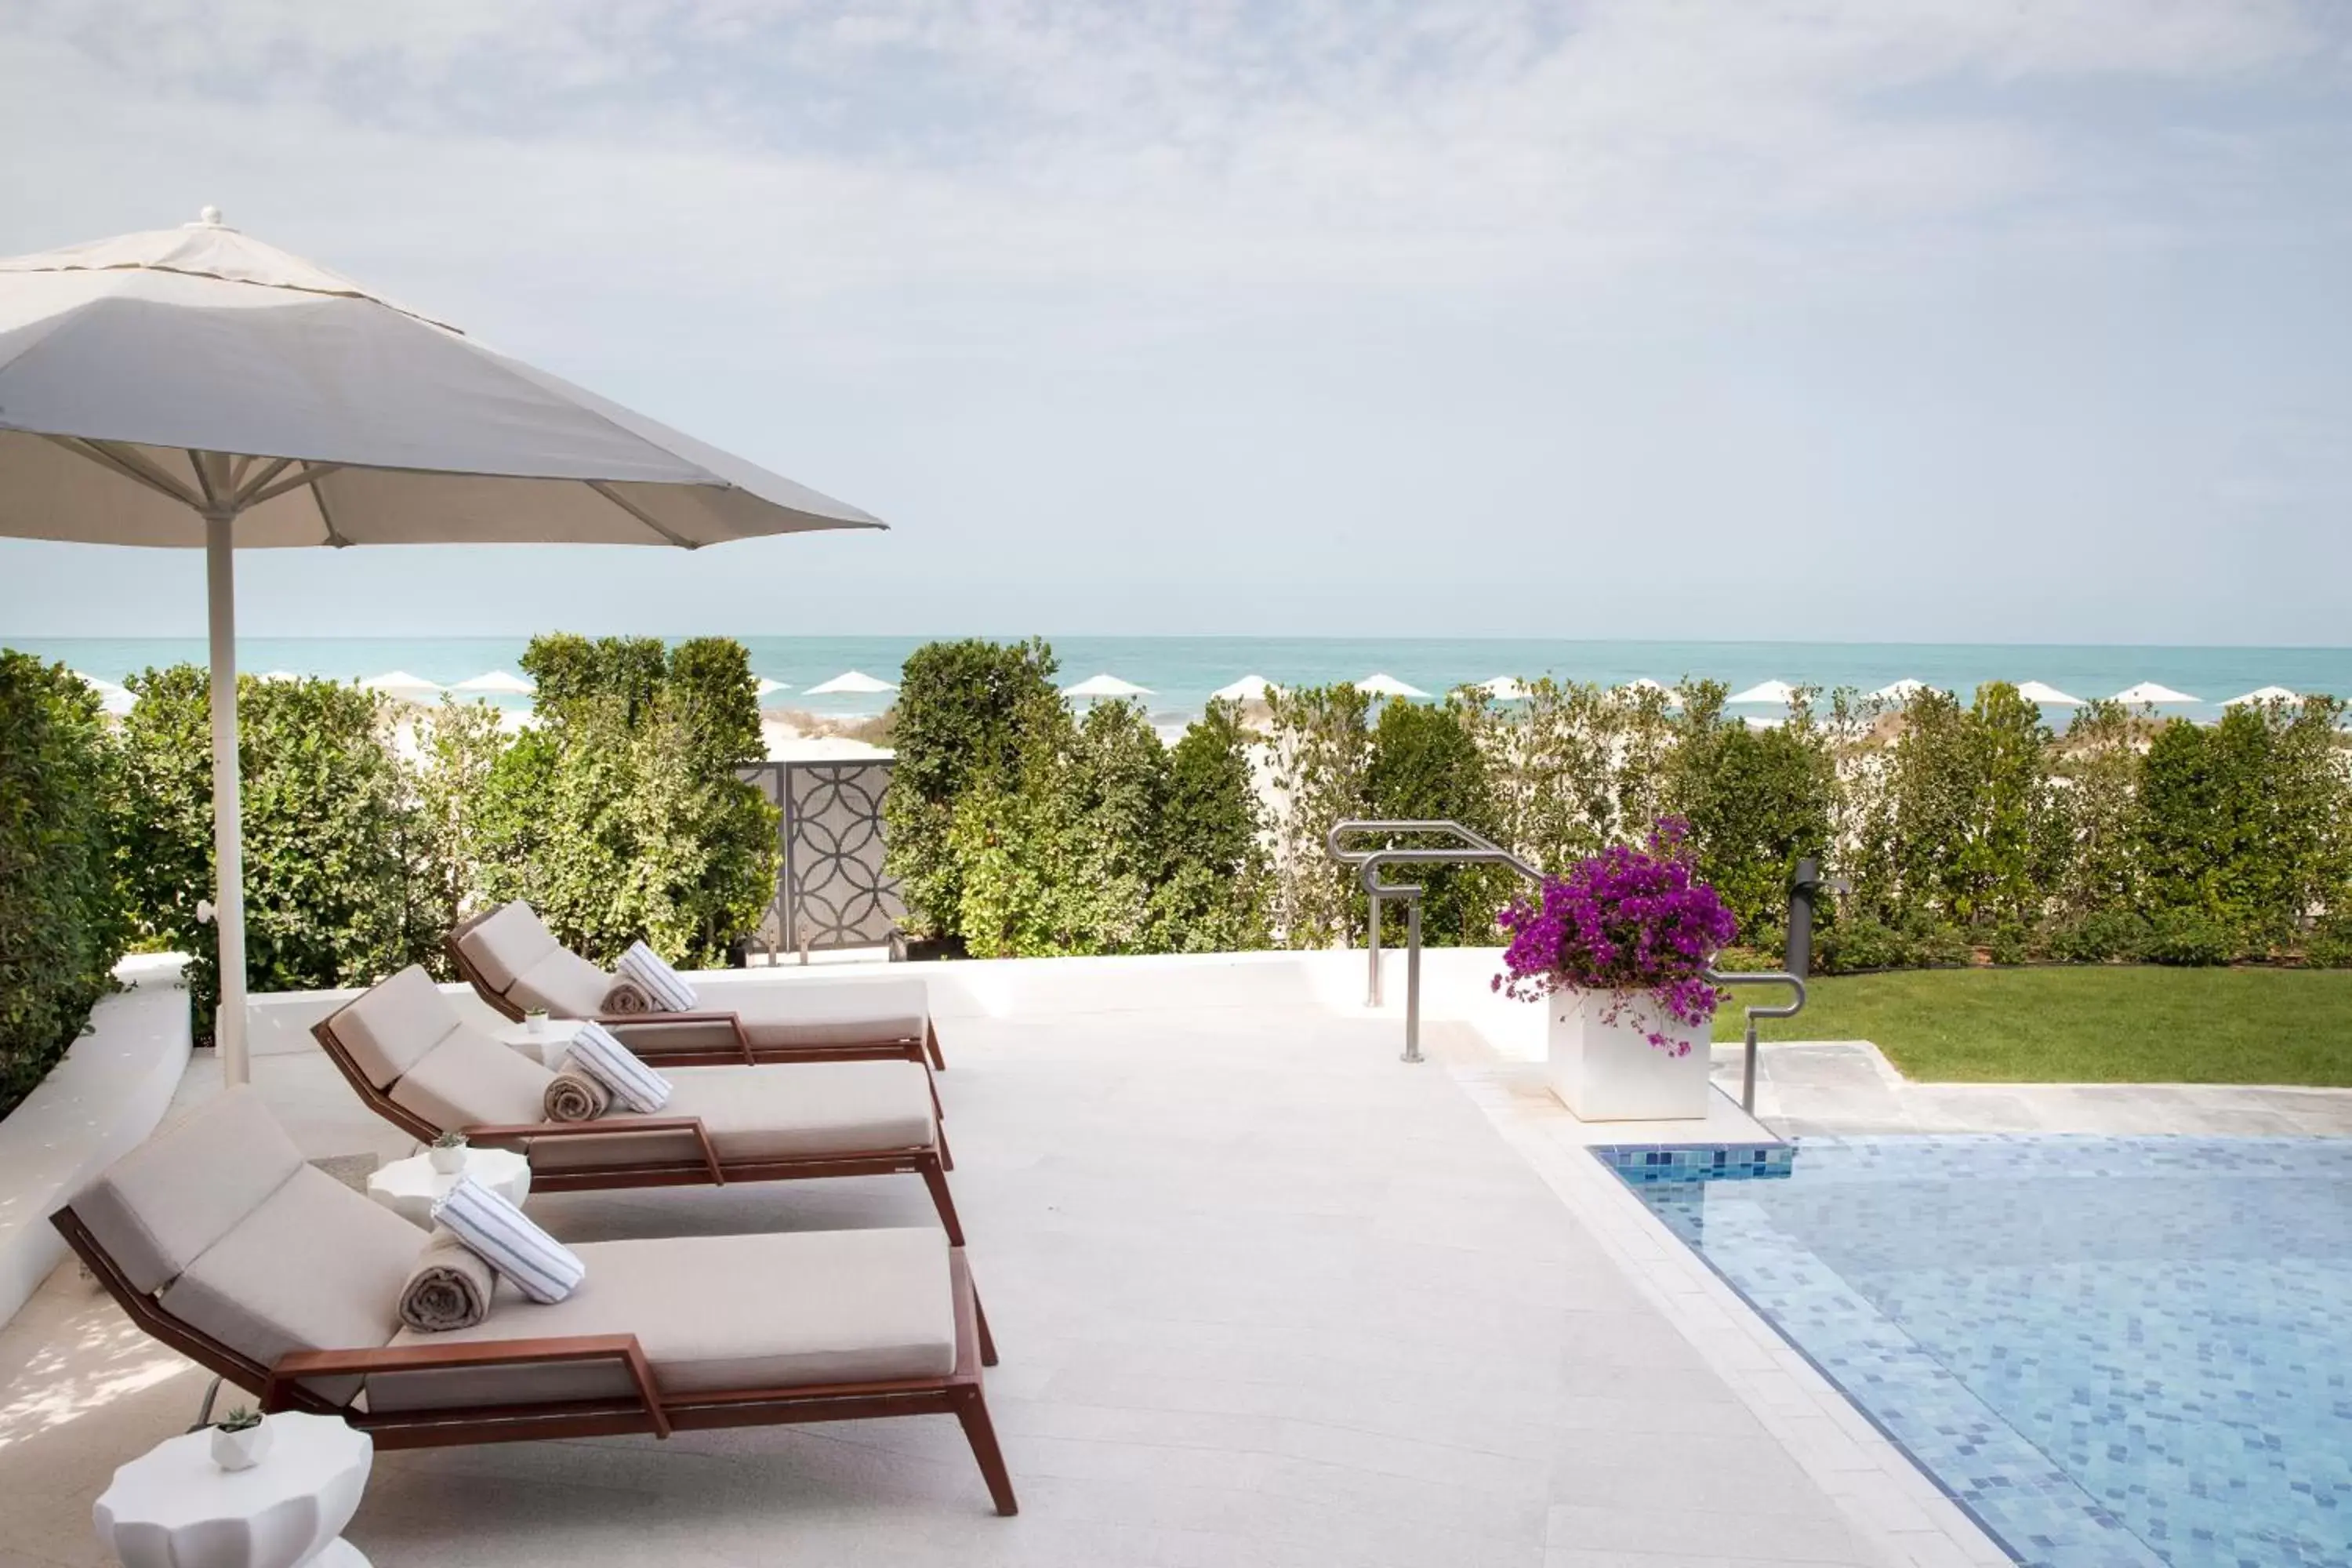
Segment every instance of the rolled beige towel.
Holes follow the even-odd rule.
[[[603,1016],[635,1016],[647,1014],[657,1010],[650,994],[635,981],[625,978],[616,978],[604,998],[600,1008]]]
[[[422,1332],[440,1332],[473,1327],[488,1316],[496,1278],[490,1265],[446,1229],[436,1230],[416,1262],[400,1297],[398,1316],[404,1325]]]
[[[573,1068],[566,1068],[549,1083],[543,1096],[543,1112],[549,1121],[558,1122],[577,1122],[595,1120],[605,1112],[610,1103],[610,1090],[595,1079]]]

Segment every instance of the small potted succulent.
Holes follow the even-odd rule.
[[[463,1171],[468,1142],[463,1132],[446,1130],[434,1140],[427,1152],[431,1168],[437,1173],[454,1175]]]
[[[226,1471],[240,1471],[253,1468],[266,1457],[275,1434],[261,1414],[240,1405],[226,1412],[212,1427],[210,1435],[210,1456],[217,1467]]]
[[[533,1037],[542,1036],[546,1033],[550,1015],[545,1008],[534,1007],[527,1010],[525,1016],[526,1033]]]

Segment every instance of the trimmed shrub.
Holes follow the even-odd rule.
[[[1264,948],[1270,939],[1266,904],[1270,890],[1263,816],[1253,784],[1246,734],[1233,704],[1213,701],[1171,751],[1162,836],[1167,876],[1152,898],[1152,950],[1169,952],[1244,951]]]
[[[85,1027],[91,1006],[110,986],[110,971],[130,941],[131,925],[117,872],[110,805],[119,790],[117,757],[93,692],[65,668],[15,651],[0,650],[0,1117],[36,1087]]]
[[[962,796],[976,790],[1017,795],[1023,765],[1024,723],[1033,723],[1047,705],[1064,706],[1053,682],[1058,667],[1049,647],[1040,640],[1010,645],[969,639],[925,645],[905,661],[890,727],[896,759],[883,808],[888,872],[898,879],[908,934],[922,940],[951,936],[962,916],[962,858],[949,843]],[[1003,814],[992,805],[985,815],[993,819]]]
[[[2227,964],[2238,956],[2240,944],[2228,925],[2189,908],[2161,910],[2152,917],[2140,956],[2156,964],[2184,966],[2209,966]]]
[[[1273,836],[1274,923],[1280,945],[1290,948],[1325,948],[1343,942],[1366,926],[1366,900],[1353,869],[1331,858],[1325,836],[1336,821],[1368,815],[1366,771],[1370,759],[1369,720],[1371,699],[1350,683],[1269,693],[1268,757],[1273,792],[1280,804]]]
[[[1722,713],[1723,687],[1700,681],[1685,691],[1680,739],[1667,763],[1664,791],[1670,810],[1687,822],[1701,873],[1732,909],[1745,940],[1755,946],[1778,947],[1785,937],[1788,894],[1799,858],[1827,854],[1836,777],[1825,737],[1799,704],[1781,726],[1759,731]]]
[[[2057,922],[2047,929],[2041,942],[2043,956],[2068,963],[2137,962],[2144,956],[2151,936],[2147,919],[2134,910],[2098,910],[2073,920]]]
[[[1503,833],[1485,757],[1464,717],[1476,709],[1458,699],[1438,707],[1392,700],[1383,703],[1371,731],[1362,784],[1370,816],[1391,820],[1453,820],[1490,837]],[[1431,945],[1492,945],[1498,941],[1496,916],[1515,889],[1515,876],[1507,868],[1486,866],[1388,867],[1386,879],[1420,884],[1423,941]],[[1395,941],[1402,939],[1404,910],[1391,908],[1385,915]]]

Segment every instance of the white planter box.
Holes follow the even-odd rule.
[[[1665,1018],[1645,995],[1625,1003],[1613,1022],[1603,1020],[1612,1000],[1607,993],[1564,992],[1549,998],[1548,1077],[1552,1090],[1574,1115],[1586,1121],[1705,1119],[1709,1096],[1709,1026],[1686,1025]],[[1654,1031],[1674,1043],[1664,1048],[1653,1045],[1647,1036]],[[1675,1043],[1690,1047],[1682,1055],[1674,1054]]]

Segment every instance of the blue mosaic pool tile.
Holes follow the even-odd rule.
[[[1756,1184],[1628,1177],[1637,1194],[2023,1563],[2067,1568],[2116,1563],[2216,1568],[2273,1563],[2352,1566],[2352,1140],[2015,1137],[1812,1139],[1785,1181]]]
[[[1790,1173],[1797,1146],[1791,1142],[1772,1142],[1755,1143],[1654,1145],[1596,1145],[1591,1152],[1629,1182],[1640,1183],[1736,1180],[1786,1177]]]

